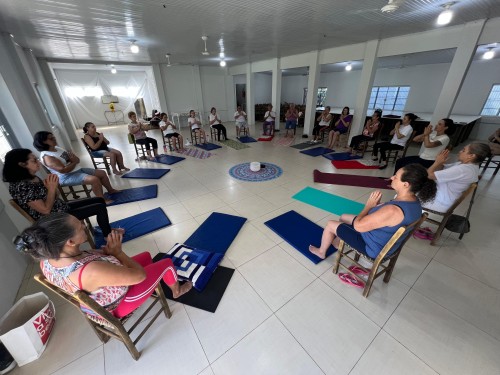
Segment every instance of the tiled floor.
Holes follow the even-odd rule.
[[[238,150],[224,147],[213,152],[214,156],[204,160],[190,158],[171,166],[172,171],[158,181],[111,178],[117,188],[158,183],[159,198],[109,208],[111,221],[162,206],[174,225],[124,244],[129,256],[148,249],[152,254],[169,249],[176,242],[183,242],[213,210],[243,216],[249,219],[226,254],[223,265],[237,269],[216,312],[212,314],[177,303],[171,303],[173,319],[159,318],[138,345],[143,355],[136,363],[122,345],[113,340],[103,346],[74,308],[56,297],[57,321],[53,335],[45,352],[39,360],[15,370],[13,374],[268,374],[500,374],[500,263],[499,242],[500,177],[493,178],[488,171],[481,182],[472,216],[472,231],[461,240],[446,230],[439,246],[430,246],[426,241],[411,239],[402,254],[389,285],[377,280],[368,299],[362,298],[360,290],[342,284],[332,272],[333,257],[317,265],[313,264],[265,226],[265,221],[293,209],[321,225],[336,216],[291,199],[292,195],[307,185],[365,203],[370,189],[316,184],[312,180],[312,170],[335,171],[327,159],[309,157],[292,148],[264,142],[249,144],[250,149]],[[275,163],[284,169],[279,179],[261,183],[242,182],[229,177],[228,170],[234,163],[256,161]],[[130,167],[136,167],[133,149],[126,141],[126,127],[101,128],[113,146],[122,150]],[[20,289],[20,296],[40,290],[31,277],[38,269],[32,266]],[[78,143],[73,144],[86,166],[91,162]],[[390,176],[391,171],[368,171],[363,174]],[[159,164],[142,162],[142,167],[165,168]],[[393,194],[388,191],[383,195],[387,200]],[[234,138],[234,129],[229,125],[229,132]],[[295,143],[304,141],[297,135]]]

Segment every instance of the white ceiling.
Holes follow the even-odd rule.
[[[165,53],[171,53],[171,63],[188,63],[204,65],[216,65],[219,50],[218,41],[222,37],[229,65],[279,56],[284,56],[315,50],[424,31],[436,28],[435,21],[445,0],[406,0],[397,12],[390,14],[382,14],[379,10],[388,0],[318,0],[307,2],[299,0],[255,0],[251,1],[231,0],[173,0],[167,1],[155,0],[0,0],[0,31],[11,33],[19,45],[32,49],[35,55],[53,60],[73,60],[98,62],[165,63]],[[460,0],[453,8],[455,15],[450,25],[460,24],[478,19],[500,17],[500,0]],[[203,47],[202,35],[209,35],[208,46],[211,56],[206,57],[201,55]],[[142,51],[137,55],[130,53],[130,40],[136,40]]]

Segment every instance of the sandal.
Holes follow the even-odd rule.
[[[430,240],[431,240],[434,238],[434,234],[432,231],[429,227],[424,227],[426,228],[421,228],[417,229],[413,234],[413,237],[417,239]]]
[[[370,272],[358,266],[354,265],[355,266],[350,266],[348,269],[352,272],[356,274],[361,276],[365,276],[369,275]]]
[[[351,275],[346,273],[342,273],[338,274],[339,278],[343,283],[359,288],[364,288],[365,286],[366,285],[362,282],[361,282]]]

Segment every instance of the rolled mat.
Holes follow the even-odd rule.
[[[362,187],[372,188],[379,189],[387,189],[391,190],[390,182],[380,178],[371,176],[350,175],[346,174],[326,173],[322,172],[318,170],[314,170],[313,174],[314,182],[338,185],[342,185]]]
[[[110,223],[112,228],[121,228],[125,229],[122,242],[126,242],[165,227],[170,225],[172,223],[161,208],[157,208],[114,222]],[[96,246],[98,249],[106,243],[100,227],[94,227],[94,238]]]
[[[357,161],[353,161],[347,160],[349,161],[336,160],[332,160],[331,162],[333,166],[337,169],[379,169],[379,166],[369,166],[361,163]]]
[[[281,215],[264,223],[268,227],[293,247],[314,263],[317,264],[323,260],[309,251],[309,245],[311,245],[319,247],[323,231],[323,228],[303,216],[292,210]],[[326,254],[326,258],[337,250],[332,246],[330,246]]]
[[[296,194],[292,198],[302,202],[324,210],[337,215],[341,215],[345,213],[357,215],[361,212],[364,207],[361,203],[316,189],[309,187],[307,187]]]

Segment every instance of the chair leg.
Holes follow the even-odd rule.
[[[392,275],[393,270],[397,261],[398,256],[399,258],[399,252],[397,255],[390,259],[388,266],[387,266],[383,280],[386,284],[387,283],[389,282]]]
[[[337,274],[340,265],[341,259],[343,255],[343,252],[345,244],[343,240],[341,240],[339,244],[338,249],[336,255],[335,262],[333,268],[333,273]]]
[[[375,280],[375,276],[377,273],[380,263],[380,261],[376,262],[374,262],[367,280],[365,284],[365,287],[363,291],[363,296],[367,298],[369,294],[374,280]]]
[[[131,339],[128,333],[123,326],[124,325],[116,325],[115,328],[122,341],[127,348],[134,360],[136,360],[136,361],[140,358],[141,354],[137,349],[135,345]]]
[[[91,321],[87,318],[85,316],[85,319],[87,322],[91,327],[94,332],[98,337],[103,344],[107,343],[109,341],[110,337],[110,336],[101,331],[97,329],[95,323]],[[80,309],[79,307],[76,308]]]
[[[163,310],[167,319],[170,319],[172,315],[172,313],[169,307],[168,302],[165,296],[162,288],[161,283],[159,283],[156,288],[156,293],[158,297],[163,308]]]
[[[434,246],[437,242],[441,236],[441,235],[445,228],[445,226],[448,220],[449,216],[445,216],[442,220],[436,231],[430,244]]]

